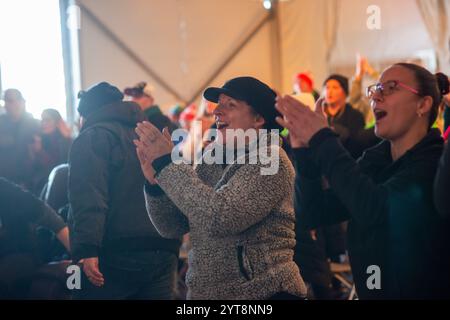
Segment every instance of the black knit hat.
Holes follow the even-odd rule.
[[[106,82],[102,82],[92,86],[85,91],[81,91],[78,93],[78,97],[80,100],[78,106],[78,111],[82,117],[86,117],[93,112],[105,105],[122,100],[124,96],[121,92],[117,87],[113,86]]]
[[[336,74],[332,74],[324,81],[323,85],[324,87],[329,80],[334,80],[338,81],[340,85],[344,91],[347,97],[349,93],[349,83],[348,78],[342,75]]]
[[[239,77],[227,81],[221,88],[211,87],[206,89],[203,95],[206,100],[216,103],[218,102],[220,94],[224,94],[233,98],[244,101],[248,104],[259,114],[265,119],[265,128],[270,129],[283,129],[275,120],[276,116],[281,116],[279,112],[275,109],[275,103],[276,93],[266,84],[252,77]]]

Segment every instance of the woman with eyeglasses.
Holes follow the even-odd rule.
[[[284,115],[276,120],[289,129],[291,142],[295,148],[296,170],[295,204],[301,216],[299,222],[309,229],[348,220],[348,241],[351,266],[358,295],[360,299],[411,299],[450,298],[450,242],[448,222],[439,217],[433,204],[433,180],[444,144],[438,129],[432,129],[442,96],[448,92],[448,80],[443,74],[433,75],[422,67],[405,63],[398,63],[386,69],[382,74],[379,83],[368,88],[367,93],[376,119],[375,134],[384,140],[366,151],[358,161],[353,160],[340,143],[336,133],[328,127],[323,111],[322,100],[318,100],[315,113],[288,96],[278,98],[276,108]],[[323,184],[323,176],[328,183]]]

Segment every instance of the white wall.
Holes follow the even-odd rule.
[[[355,53],[358,52],[365,56],[376,65],[382,65],[384,61],[393,61],[413,57],[416,52],[421,50],[428,49],[433,47],[430,39],[417,7],[415,1],[411,0],[357,0],[340,0],[338,24],[336,45],[331,58],[331,62],[332,66],[354,65],[355,61]],[[380,9],[381,25],[381,29],[369,30],[366,23],[369,16],[366,12],[369,5],[377,5]]]

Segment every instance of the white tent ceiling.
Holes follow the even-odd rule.
[[[311,70],[319,86],[329,72],[354,64],[356,51],[366,56],[377,66],[383,62],[410,58],[417,50],[432,49],[432,45],[414,0],[287,0],[279,3],[277,24],[274,19],[266,23],[237,54],[224,69],[215,75],[218,68],[239,46],[252,31],[268,14],[259,0],[79,0],[81,7],[80,55],[83,88],[104,79],[122,88],[142,80],[150,81],[156,88],[155,95],[159,104],[166,108],[182,99],[188,101],[207,85],[220,85],[229,78],[241,75],[253,75],[284,92],[290,92],[292,75],[298,71]],[[179,94],[179,98],[160,85],[108,37],[86,10],[91,13],[162,79]],[[334,48],[327,63],[327,44],[324,40],[330,20],[327,15],[333,1],[337,1],[337,35]],[[366,10],[369,5],[378,5],[381,10],[381,30],[369,30],[366,25],[368,17]]]

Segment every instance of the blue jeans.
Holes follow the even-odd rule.
[[[177,273],[178,257],[174,253],[163,251],[153,251],[151,252],[138,252],[110,254],[107,256],[99,256],[99,268],[104,277],[105,281],[103,287],[95,287],[87,278],[82,271],[81,290],[74,290],[74,299],[96,299],[121,300],[125,299],[142,300],[170,300],[174,298]]]

